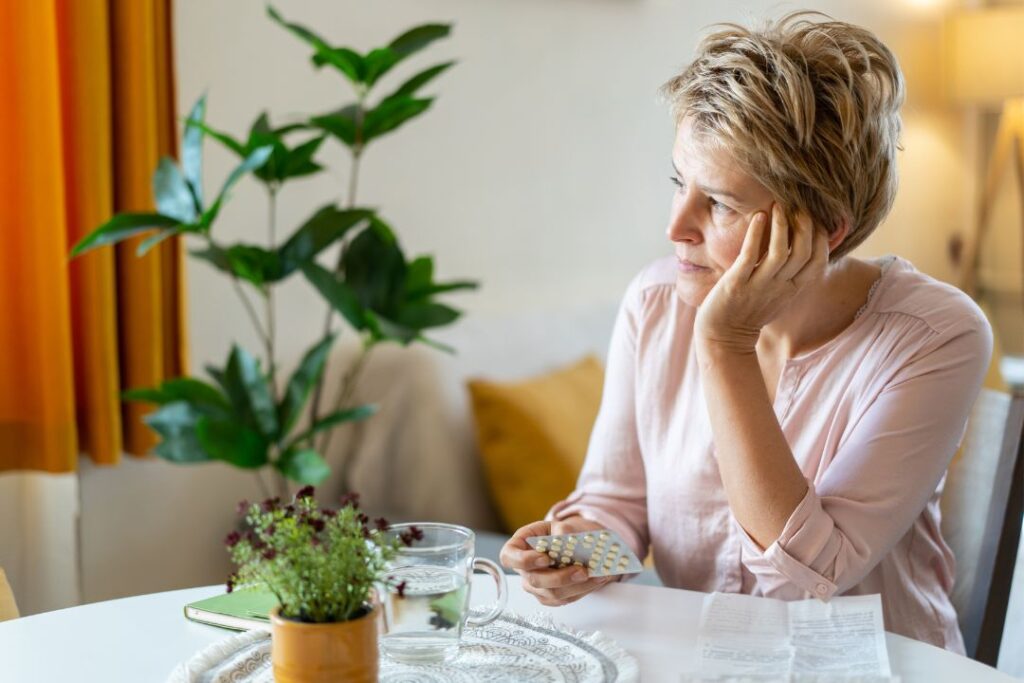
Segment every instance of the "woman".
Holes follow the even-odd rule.
[[[730,25],[702,41],[695,61],[663,87],[677,119],[672,181],[676,186],[667,233],[676,254],[644,269],[629,286],[612,337],[603,401],[576,490],[543,520],[519,529],[502,550],[503,563],[521,572],[525,588],[546,605],[569,604],[608,582],[575,568],[552,569],[524,541],[531,536],[608,527],[618,532],[641,558],[652,548],[658,572],[666,586],[797,599],[881,592],[887,629],[958,652],[964,649],[949,595],[954,579],[954,560],[940,533],[938,503],[946,468],[960,440],[991,355],[991,331],[971,299],[893,256],[873,261],[846,256],[880,224],[893,203],[903,81],[896,58],[873,34],[853,25],[795,14],[756,32]]]

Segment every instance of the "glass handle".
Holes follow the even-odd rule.
[[[495,602],[483,616],[468,616],[466,622],[470,626],[481,626],[491,623],[503,612],[507,602],[507,584],[505,574],[497,564],[490,560],[483,558],[475,558],[473,562],[474,570],[478,569],[490,575],[495,581],[497,588],[497,597]]]

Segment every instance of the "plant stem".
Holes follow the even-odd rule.
[[[273,402],[277,405],[279,398],[277,379],[277,367],[275,350],[276,338],[276,322],[273,290],[272,286],[264,285],[261,289],[265,298],[267,326],[266,351],[270,390]],[[273,252],[276,248],[276,220],[278,183],[271,182],[267,184],[268,196],[268,224],[269,250]],[[287,480],[282,472],[276,469],[271,474],[283,501],[287,496]],[[273,463],[279,460],[281,455],[279,446],[272,446],[269,455]]]
[[[268,488],[263,478],[261,473],[261,469],[256,469],[254,472],[255,477],[256,477],[261,494],[264,499],[270,498],[270,493]]]
[[[254,307],[241,286],[239,279],[232,273],[232,283],[236,292],[241,299],[253,325],[261,340],[266,345],[267,335],[259,321],[257,314]]]
[[[364,113],[365,91],[360,91],[356,111],[356,135],[355,142],[352,148],[352,160],[350,174],[348,200],[348,209],[354,208],[358,181],[359,165],[363,148],[362,143],[362,126]],[[323,389],[330,358],[325,361],[324,368],[315,386],[311,403],[310,424],[315,425],[320,415],[320,406],[322,399]],[[321,340],[326,339],[330,334],[334,310],[332,306],[328,303]],[[343,243],[334,272],[337,273],[342,269],[347,243]],[[309,445],[312,446],[312,437]]]
[[[269,382],[273,399],[276,403],[278,398],[276,377],[275,344],[276,329],[273,288],[264,284],[262,290],[265,298],[267,327],[267,339],[266,348]],[[276,248],[276,205],[277,187],[272,184],[268,186],[269,200],[269,214],[268,218],[269,230],[269,249],[273,252]]]
[[[344,407],[348,407],[354,393],[357,382],[365,366],[370,351],[376,343],[373,342],[364,342],[358,356],[344,377],[341,389],[338,393],[331,413],[336,412]],[[326,455],[326,450],[330,443],[334,429],[329,429],[322,435],[319,451],[322,455]]]

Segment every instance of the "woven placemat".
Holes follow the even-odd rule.
[[[385,657],[381,658],[379,679],[383,683],[460,683],[474,681],[496,682],[529,681],[552,683],[633,683],[639,679],[637,660],[601,632],[582,633],[555,622],[545,615],[524,617],[506,611],[488,626],[465,628],[458,657],[450,662],[434,665],[413,665],[395,662]],[[187,661],[178,665],[167,679],[168,683],[273,683],[270,649],[270,634],[266,631],[250,631],[234,635],[204,648]]]

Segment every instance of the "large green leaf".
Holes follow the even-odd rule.
[[[200,213],[203,201],[202,188],[202,145],[203,129],[195,124],[204,122],[206,108],[205,95],[203,95],[195,103],[187,119],[182,139],[181,162],[183,174],[194,200],[195,211]]]
[[[153,177],[153,188],[157,209],[160,214],[176,218],[183,224],[193,223],[197,217],[195,200],[182,172],[174,161],[166,156],[161,158]]]
[[[453,61],[449,61],[429,68],[413,76],[407,80],[397,89],[385,99],[389,99],[414,96],[417,91],[422,87],[456,63]]]
[[[142,420],[161,436],[161,441],[153,451],[160,457],[166,460],[179,463],[203,462],[210,459],[196,437],[195,426],[201,415],[186,401],[178,401],[165,404],[158,410],[145,416]]]
[[[274,7],[268,5],[267,13],[273,20],[313,47],[315,51],[312,62],[318,67],[328,63],[340,71],[355,83],[361,82],[364,68],[362,58],[355,52],[346,48],[333,48],[322,38],[304,26],[286,21]]]
[[[424,24],[408,30],[393,40],[388,47],[394,52],[404,58],[424,48],[434,41],[446,37],[450,34],[451,24]]]
[[[270,441],[276,439],[278,426],[275,406],[270,389],[256,359],[241,347],[233,345],[224,374],[225,388],[236,412],[249,416],[251,424]]]
[[[200,380],[189,377],[180,377],[164,381],[159,387],[151,388],[143,388],[124,391],[121,395],[124,400],[154,403],[161,405],[174,402],[186,402],[195,410],[202,414],[226,416],[231,408],[225,397],[214,387]]]
[[[374,405],[364,405],[353,408],[347,409],[337,411],[326,416],[318,421],[309,429],[292,439],[291,443],[296,444],[300,443],[314,435],[343,423],[359,421],[363,420],[371,416],[377,412],[377,407]]]
[[[386,341],[393,341],[406,346],[419,338],[419,331],[399,324],[386,317],[369,310],[364,313],[366,321],[366,326],[375,342]]]
[[[356,144],[357,136],[356,105],[351,105],[334,112],[314,117],[309,122],[334,136],[350,148]]]
[[[289,380],[283,397],[278,408],[278,419],[281,435],[287,435],[291,430],[306,404],[310,392],[322,374],[329,351],[335,339],[335,335],[329,335],[307,351]]]
[[[189,121],[190,127],[200,130],[204,134],[214,138],[224,146],[235,153],[240,156],[245,156],[245,145],[229,135],[213,128],[202,122],[197,122]]]
[[[265,284],[279,281],[286,275],[283,271],[279,254],[256,245],[238,244],[226,248],[211,242],[206,248],[191,250],[190,254],[197,258],[208,262],[221,271],[238,277],[260,287]]]
[[[278,181],[287,178],[306,176],[322,170],[321,166],[311,159],[327,137],[321,134],[289,150],[278,174]]]
[[[401,308],[395,322],[404,327],[417,330],[443,326],[450,324],[460,317],[460,312],[442,304],[431,302],[419,302],[403,305]]]
[[[374,49],[364,57],[365,69],[364,80],[370,87],[401,61],[435,41],[446,36],[450,33],[450,25],[431,24],[416,27],[411,29],[392,41],[387,47]]]
[[[406,122],[426,111],[434,100],[429,98],[423,99],[402,96],[384,100],[373,109],[367,112],[363,124],[363,137],[364,143],[394,130]]]
[[[177,226],[180,222],[178,218],[154,213],[123,213],[115,216],[85,237],[72,249],[70,256],[74,258],[94,248],[116,243],[143,232],[162,227]]]
[[[204,416],[199,418],[195,428],[196,438],[206,452],[212,457],[242,468],[258,468],[266,464],[268,444],[260,434],[249,427],[233,420],[208,418]]]
[[[219,193],[216,201],[219,203],[222,199],[243,175],[263,165],[270,156],[273,151],[271,144],[253,149],[246,157],[231,173],[226,180]]]
[[[342,210],[331,204],[322,207],[299,228],[294,232],[278,251],[283,275],[287,275],[311,260],[323,250],[345,236],[349,230],[372,215],[371,211],[363,209],[354,209]]]
[[[363,330],[366,326],[363,309],[356,294],[346,283],[341,281],[333,274],[312,261],[300,266],[307,279],[332,307],[341,314],[352,327],[357,330]]]
[[[166,228],[140,242],[136,250],[136,256],[141,257],[154,247],[160,243],[183,232],[182,226],[175,226],[170,228]]]
[[[274,465],[286,478],[299,483],[317,485],[329,476],[330,468],[322,457],[314,450],[307,449],[303,450],[287,450]]]
[[[432,283],[424,287],[412,289],[407,288],[406,295],[406,300],[410,302],[420,301],[438,294],[446,293],[463,290],[474,290],[478,288],[479,284],[473,281],[450,281],[452,282]]]
[[[245,399],[255,427],[264,435],[271,438],[278,434],[278,408],[273,403],[272,394],[257,360],[250,353],[240,346],[234,345],[228,358],[225,373],[227,380],[234,386],[241,386],[245,391]]]
[[[370,226],[362,231],[351,241],[343,256],[342,265],[345,281],[356,294],[361,305],[386,316],[397,312],[404,286],[406,266],[403,254],[389,227],[377,217],[372,217]]]

